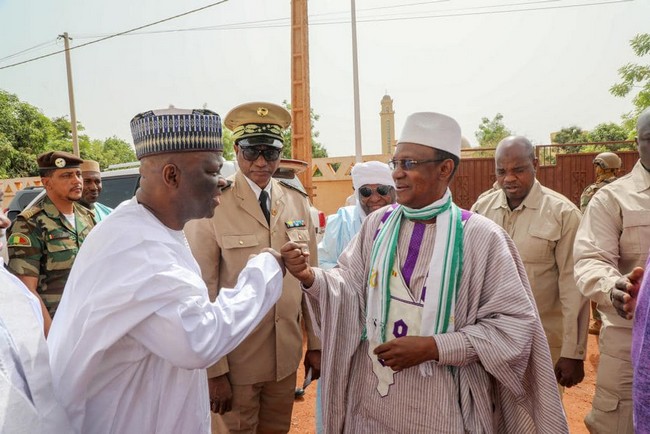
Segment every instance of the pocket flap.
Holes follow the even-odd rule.
[[[290,229],[292,230],[287,230],[287,237],[288,235],[290,241],[301,243],[299,242],[307,242],[310,240],[309,231],[306,229]]]
[[[224,235],[222,243],[224,249],[229,249],[240,248],[253,247],[259,245],[256,235],[252,234],[248,234],[244,235]]]
[[[592,404],[594,408],[604,412],[611,412],[617,409],[619,401],[619,399],[616,395],[601,388],[596,391]]]
[[[640,226],[646,226],[650,225],[650,210],[622,210],[623,218],[623,226],[624,228]]]
[[[544,240],[555,241],[559,240],[561,236],[561,229],[560,225],[552,223],[548,221],[541,222],[537,221],[533,221],[530,225],[528,230],[528,234],[534,237],[544,239]]]

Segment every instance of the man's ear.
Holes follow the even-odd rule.
[[[440,171],[441,179],[443,179],[449,181],[451,177],[454,170],[454,161],[451,159],[445,159],[440,165]]]
[[[181,173],[180,169],[176,165],[172,163],[168,163],[163,166],[162,171],[162,178],[165,185],[174,188],[178,188],[180,181]]]

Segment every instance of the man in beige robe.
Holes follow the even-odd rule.
[[[507,137],[498,144],[495,153],[495,161],[498,190],[478,200],[472,207],[472,211],[485,216],[501,226],[513,240],[523,261],[548,341],[558,383],[565,387],[571,387],[581,382],[584,377],[584,361],[587,343],[589,314],[588,300],[577,290],[573,274],[573,244],[581,216],[577,207],[562,195],[541,185],[536,178],[537,162],[533,145],[524,137]]]
[[[523,266],[512,241],[502,229],[484,217],[461,211],[452,204],[448,186],[460,159],[460,128],[454,119],[435,113],[416,113],[409,116],[391,162],[399,207],[380,209],[366,218],[358,235],[339,258],[339,267],[327,271],[310,267],[307,255],[293,242],[281,248],[287,269],[301,281],[320,327],[323,350],[323,369],[330,374],[323,381],[324,427],[327,433],[463,432],[490,433],[568,433],[568,429],[554,377],[548,347]]]

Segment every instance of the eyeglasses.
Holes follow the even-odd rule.
[[[388,165],[391,170],[396,170],[399,166],[402,170],[409,171],[415,169],[419,165],[426,163],[441,162],[447,159],[430,159],[424,160],[402,159],[393,159],[387,162]]]
[[[392,187],[387,185],[380,185],[375,189],[365,186],[359,188],[359,193],[362,197],[366,198],[370,197],[373,193],[375,191],[381,196],[387,196],[390,192]]]
[[[256,161],[261,154],[266,161],[275,161],[279,159],[281,151],[280,149],[262,149],[264,150],[253,148],[239,148],[242,150],[242,154],[245,159],[249,161]]]

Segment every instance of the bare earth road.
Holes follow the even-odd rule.
[[[596,372],[599,358],[597,337],[589,335],[588,354],[585,364],[585,378],[581,384],[570,389],[566,389],[564,397],[564,404],[568,419],[571,434],[587,434],[588,432],[583,422],[585,415],[589,412],[593,395],[595,390],[595,384]],[[290,434],[310,434],[315,433],[315,408],[316,384],[312,383],[307,389],[304,398],[295,401]],[[301,365],[298,375],[298,381],[301,386],[304,376],[304,372]]]

